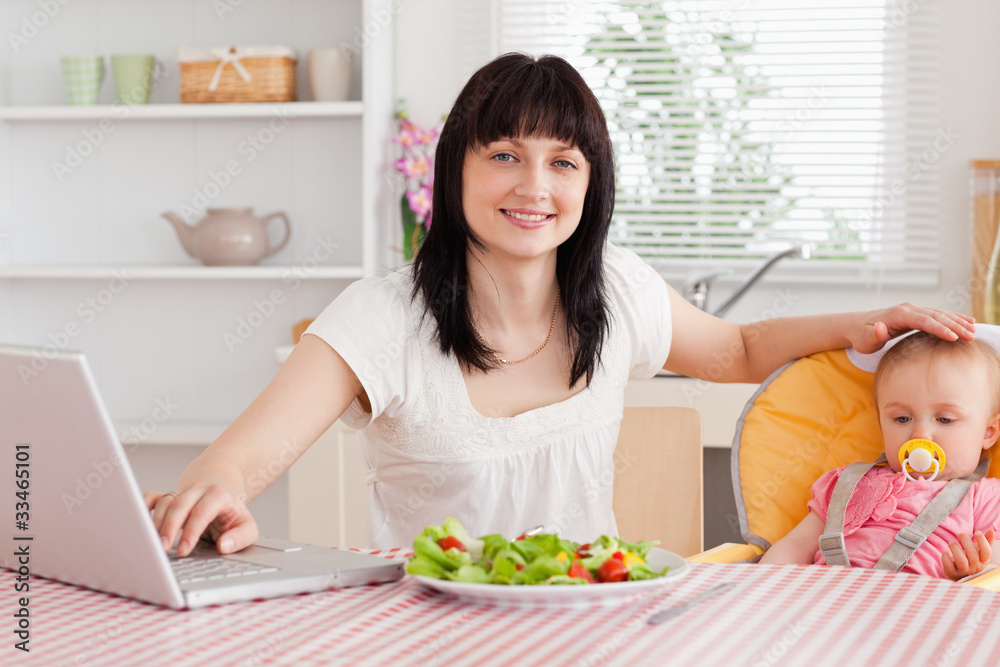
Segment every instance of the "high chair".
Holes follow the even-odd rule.
[[[693,562],[755,562],[772,544],[785,535],[805,517],[813,483],[825,471],[856,462],[876,460],[884,451],[872,394],[873,371],[881,354],[863,355],[842,349],[815,354],[787,364],[766,379],[748,402],[737,425],[732,448],[732,475],[741,532],[747,544],[724,544],[688,558]],[[1000,590],[1000,567],[962,581],[991,590]],[[1000,326],[977,325],[977,335],[1000,349]],[[995,452],[987,477],[1000,477],[1000,459]],[[1000,548],[1000,539],[993,547]]]

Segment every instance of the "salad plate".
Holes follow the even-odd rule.
[[[563,606],[602,606],[624,603],[642,594],[668,590],[680,578],[687,574],[690,568],[686,560],[674,553],[654,547],[648,555],[647,562],[654,569],[671,568],[665,576],[651,579],[613,583],[554,585],[503,585],[460,582],[419,575],[410,575],[426,587],[470,601],[502,605]]]

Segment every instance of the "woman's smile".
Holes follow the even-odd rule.
[[[555,214],[536,211],[528,209],[500,209],[501,214],[505,216],[509,221],[518,226],[523,228],[530,229],[541,227],[555,219]]]

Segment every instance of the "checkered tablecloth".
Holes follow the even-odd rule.
[[[493,606],[461,601],[427,589],[409,577],[400,582],[188,611],[175,611],[40,579],[31,581],[31,654],[14,651],[11,616],[16,604],[12,573],[0,569],[0,620],[0,638],[0,664],[74,665],[476,665],[830,665],[999,665],[1000,657],[1000,595],[944,580],[850,568],[697,564],[665,592],[645,595],[617,606],[586,608],[533,608]],[[739,586],[700,604],[680,616],[654,627],[645,623],[650,615],[728,580]],[[389,558],[405,558],[406,551],[374,552]]]

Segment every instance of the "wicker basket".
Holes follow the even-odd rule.
[[[296,100],[295,83],[295,52],[287,47],[275,46],[271,47],[227,47],[204,49],[179,49],[178,56],[180,71],[181,103],[235,103],[258,102],[287,102]]]

